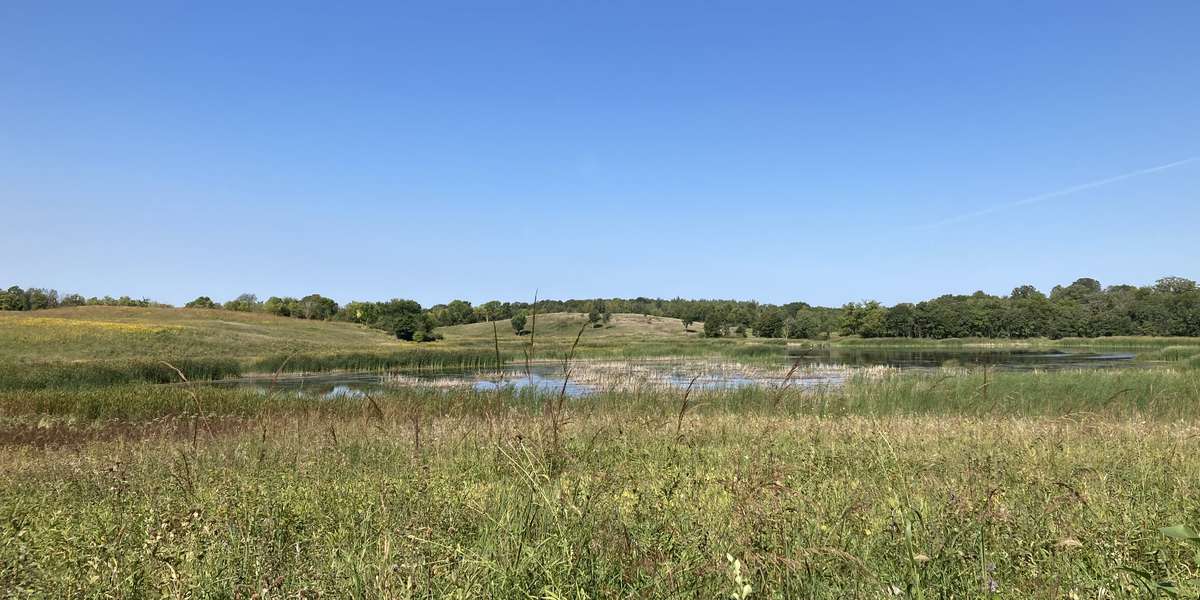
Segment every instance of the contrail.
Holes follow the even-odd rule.
[[[951,217],[925,225],[922,229],[931,229],[1004,210],[1036,203],[1103,186],[1120,181],[1169,169],[1200,160],[1200,156],[1194,156],[1188,158],[1115,176],[1070,187],[1064,189],[1029,197],[1010,203],[997,205],[961,215]]]

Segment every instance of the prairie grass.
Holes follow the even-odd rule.
[[[833,386],[788,385],[795,372],[776,378],[778,385],[720,390],[676,389],[629,374],[562,363],[575,379],[594,379],[600,393],[578,399],[528,388],[481,392],[461,386],[400,388],[362,396],[332,397],[210,386],[200,382],[248,372],[491,368],[522,356],[523,337],[502,340],[488,324],[479,336],[416,347],[340,324],[301,322],[298,327],[254,316],[216,323],[203,311],[149,313],[136,311],[58,313],[57,318],[132,324],[131,328],[79,325],[79,340],[58,333],[29,341],[12,332],[63,326],[0,322],[0,346],[0,594],[15,598],[114,597],[314,598],[623,597],[882,598],[1128,598],[1154,595],[1143,577],[1193,598],[1199,559],[1184,543],[1159,533],[1167,525],[1200,526],[1200,367],[1192,340],[1113,341],[1115,346],[1144,346],[1172,366],[1124,370],[997,372],[949,368],[924,372],[868,371]],[[652,321],[652,335],[633,327],[583,331],[577,315],[538,315],[537,358],[671,356],[727,357],[776,376],[786,367],[755,361],[782,354],[784,341],[700,338]],[[192,383],[179,385],[179,373],[149,356],[166,356]]]
[[[76,443],[6,446],[0,459],[0,586],[12,597],[108,596],[405,598],[410,597],[716,597],[751,588],[752,597],[873,598],[890,596],[980,598],[1137,597],[1135,569],[1165,580],[1184,581],[1193,567],[1191,551],[1157,532],[1162,525],[1200,522],[1200,429],[1189,424],[1128,419],[941,416],[826,416],[726,410],[733,405],[703,398],[677,422],[677,394],[634,405],[571,403],[558,444],[550,444],[544,415],[517,407],[462,412],[396,395],[359,414],[331,412],[317,406],[207,422],[194,448],[178,419],[161,418],[128,435],[92,435]],[[44,430],[88,428],[46,424]]]
[[[847,378],[843,384],[811,387],[770,385],[725,389],[695,390],[698,415],[710,411],[743,415],[818,416],[942,416],[1052,418],[1085,415],[1119,420],[1138,419],[1166,422],[1200,419],[1200,370],[1158,368],[1141,370],[1024,372],[987,373],[956,368],[920,373],[881,370]],[[369,408],[365,399],[351,397],[330,399],[278,390],[268,393],[250,388],[233,388],[199,385],[159,385],[133,384],[75,389],[0,390],[0,417],[50,416],[76,420],[139,420],[194,414],[193,392],[199,394],[205,416],[259,416],[318,409],[328,415],[358,415]],[[472,417],[502,411],[538,414],[547,396],[532,388],[477,391],[469,387],[432,385],[396,388],[372,395],[374,403],[385,404],[419,404],[442,414]],[[576,367],[572,377],[597,382],[598,393],[570,400],[571,410],[653,415],[672,410],[683,390],[628,375]]]
[[[255,313],[243,313],[223,310],[89,306],[25,312],[0,311],[0,362],[42,362],[125,359],[143,359],[147,357],[215,357],[244,359],[289,352],[392,351],[415,347],[413,343],[402,342],[384,332],[349,323],[309,321]]]
[[[1173,346],[1167,346],[1160,349],[1139,354],[1139,357],[1150,360],[1158,360],[1172,362],[1185,362],[1194,357],[1200,356],[1200,345],[1193,346],[1185,345],[1177,345]]]
[[[56,362],[24,363],[0,362],[0,390],[39,389],[51,388],[72,389],[121,385],[133,383],[169,383],[179,381],[178,374],[163,361],[139,359],[118,359],[81,362]],[[243,366],[236,359],[210,358],[172,359],[171,363],[180,369],[189,380],[216,380],[241,375]]]
[[[385,353],[377,352],[348,352],[324,354],[276,354],[252,361],[248,368],[251,372],[266,373],[278,371],[289,372],[357,371],[379,371],[391,369],[435,370],[452,369],[474,369],[495,366],[495,355],[487,350],[465,350],[434,348],[416,348]]]

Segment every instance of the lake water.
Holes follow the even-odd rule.
[[[576,361],[565,386],[566,395],[583,396],[602,391],[654,386],[670,388],[719,389],[786,384],[795,387],[837,386],[857,372],[891,370],[931,370],[945,367],[988,368],[1000,371],[1134,368],[1150,364],[1137,361],[1133,351],[1105,349],[1101,352],[1081,350],[941,349],[833,347],[792,348],[775,363],[759,361],[747,364],[726,360],[685,359],[614,361]],[[283,376],[273,383],[269,378],[256,377],[218,381],[212,385],[246,387],[265,392],[273,387],[277,391],[330,398],[358,397],[367,392],[414,386],[441,388],[471,388],[482,391],[506,388],[559,392],[564,384],[562,364],[543,362],[531,365],[527,375],[524,365],[510,365],[500,372],[467,370],[426,373],[333,373]],[[790,379],[784,379],[794,364],[798,366]]]

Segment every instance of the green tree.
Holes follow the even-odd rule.
[[[324,297],[319,294],[311,294],[299,300],[298,305],[298,313],[293,311],[292,316],[313,320],[327,320],[332,318],[338,311],[338,305],[334,300]]]
[[[73,293],[74,294],[68,294],[61,299],[60,306],[66,307],[83,306],[86,304],[86,300],[82,295]]]
[[[200,296],[195,299],[185,304],[185,308],[198,308],[213,309],[218,308],[216,304],[209,296]]]
[[[511,310],[505,310],[505,305],[498,301],[493,300],[485,303],[475,308],[476,316],[476,321],[494,321],[512,317]]]
[[[261,309],[261,304],[258,300],[256,295],[251,293],[245,293],[227,302],[222,306],[227,310],[246,312],[253,312]],[[125,302],[129,300],[127,297],[123,297],[116,302],[120,305],[125,305]]]
[[[291,297],[281,297],[271,296],[263,305],[263,310],[270,314],[287,317],[292,316],[299,316],[299,301]]]
[[[58,294],[56,290],[39,288],[29,288],[26,292],[26,298],[27,310],[40,310],[54,308],[58,307]]]
[[[1013,289],[1010,295],[1010,299],[1043,299],[1047,297],[1040,292],[1037,288],[1031,285],[1023,285]]]
[[[475,313],[470,302],[463,300],[452,300],[446,307],[446,312],[448,325],[466,324],[475,322]]]
[[[379,313],[379,303],[373,302],[352,301],[339,311],[339,318],[347,321],[368,325],[377,321]]]
[[[1153,288],[1156,292],[1172,294],[1182,294],[1197,291],[1197,282],[1180,277],[1165,277],[1156,281]]]
[[[715,313],[707,316],[704,321],[703,332],[703,337],[713,338],[720,337],[724,334],[725,324],[723,318]]]
[[[841,321],[842,330],[849,335],[859,335],[863,337],[880,337],[886,334],[886,309],[877,301],[872,300],[859,303],[849,303],[843,306]]]
[[[0,293],[0,310],[17,311],[27,310],[25,291],[17,286],[13,286]]]
[[[754,334],[760,337],[769,338],[778,338],[784,336],[784,322],[783,317],[780,311],[773,309],[768,309],[761,312],[753,325]]]
[[[526,323],[526,316],[524,312],[521,312],[514,315],[511,319],[511,325],[515,334],[520,335],[523,333]]]
[[[815,337],[819,331],[820,324],[815,316],[809,311],[798,311],[795,316],[787,320],[784,327],[786,337],[790,339],[806,339]]]

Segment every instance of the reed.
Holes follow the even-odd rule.
[[[450,369],[469,369],[484,368],[496,362],[491,353],[484,349],[476,350],[466,350],[431,348],[415,348],[415,349],[382,353],[374,352],[349,352],[322,354],[278,354],[268,356],[252,361],[247,369],[251,372],[264,373],[274,372],[281,369],[285,372],[368,371],[382,371],[396,369],[431,371]]]
[[[534,590],[542,597],[731,597],[865,598],[935,596],[966,598],[1138,597],[1139,572],[1191,595],[1195,550],[1158,530],[1169,525],[1195,524],[1200,495],[1185,475],[1200,471],[1200,438],[1194,425],[1134,420],[780,415],[725,411],[707,402],[691,406],[683,439],[676,437],[676,394],[657,419],[640,407],[579,408],[562,430],[563,460],[552,478],[534,452],[544,422],[537,410],[473,418],[429,410],[415,419],[396,405],[357,414],[315,410],[212,420],[192,453],[187,426],[170,417],[116,431],[55,421],[34,430],[74,438],[58,446],[22,440],[0,452],[0,587],[18,597],[78,597],[99,589],[115,597],[521,597]]]
[[[50,362],[30,363],[0,362],[0,389],[23,390],[53,388],[78,388],[123,385],[133,383],[170,383],[179,380],[175,371],[158,360],[125,360],[100,360],[81,362]],[[209,381],[239,376],[244,369],[238,360],[218,358],[180,358],[170,360],[188,379]]]

